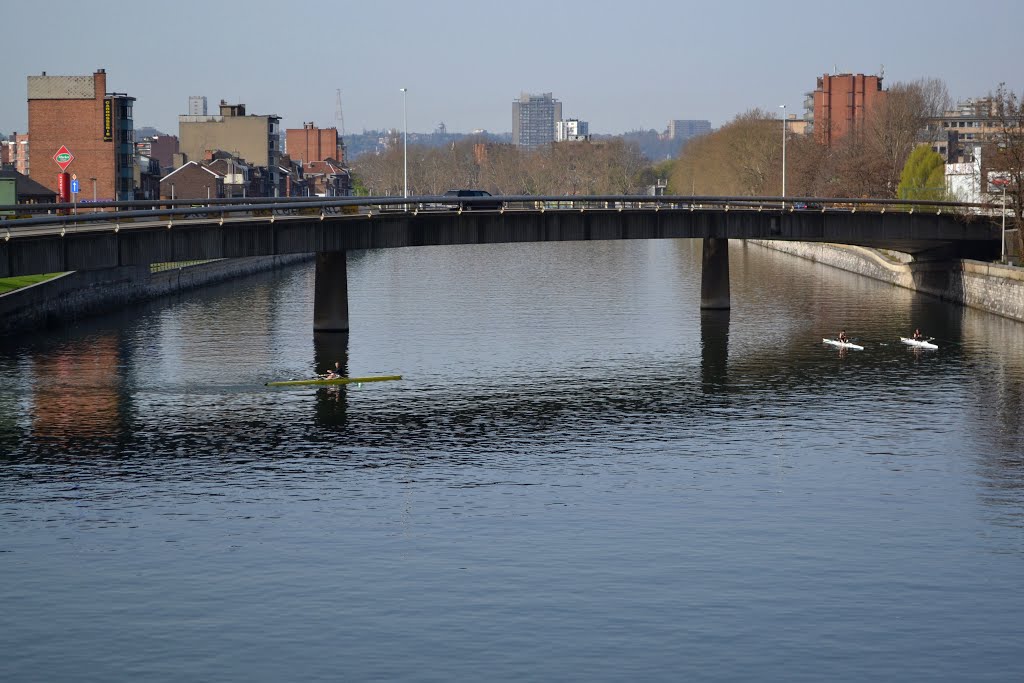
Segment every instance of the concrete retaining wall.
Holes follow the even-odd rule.
[[[936,296],[949,301],[1024,322],[1024,268],[970,260],[933,262],[914,262],[907,255],[849,246],[829,244],[775,241],[749,240],[753,243],[903,287]]]
[[[70,272],[53,279],[0,295],[0,335],[51,325],[62,324],[80,317],[114,310],[125,305],[279,267],[313,258],[313,253],[292,255],[228,259],[150,273],[150,266],[127,266],[103,270]]]

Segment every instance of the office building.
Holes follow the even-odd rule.
[[[873,75],[869,76],[861,74],[826,74],[817,79],[817,87],[813,94],[813,128],[816,140],[821,143],[830,146],[857,128],[862,127],[875,109],[884,101],[887,94],[882,88],[882,77]]]
[[[188,115],[195,116],[204,116],[208,115],[207,100],[206,96],[190,96],[188,103]]]
[[[279,196],[281,191],[280,184],[280,117],[275,115],[246,115],[244,104],[228,104],[222,100],[219,115],[179,115],[179,148],[185,162],[212,160],[215,151],[223,151],[243,160],[251,167],[265,169],[259,175],[263,180],[262,187],[256,189],[261,196]]]
[[[668,124],[667,133],[668,140],[682,140],[684,141],[697,136],[707,134],[711,132],[711,125],[710,121],[704,120],[670,120]]]
[[[549,93],[538,95],[523,93],[518,100],[513,101],[512,113],[513,117],[513,144],[521,148],[532,149],[551,143],[555,140],[556,122],[562,119],[562,104]]]
[[[28,117],[33,161],[28,167],[30,178],[56,192],[61,168],[52,159],[63,146],[73,158],[65,172],[77,176],[80,185],[79,200],[134,200],[135,153],[132,111],[135,98],[122,93],[106,93],[106,70],[100,69],[90,76],[49,76],[44,72],[41,76],[28,76]]]
[[[949,164],[974,162],[976,149],[981,145],[1000,142],[1004,135],[1003,122],[995,116],[992,99],[987,97],[962,100],[955,108],[928,122],[928,131],[933,141],[931,145],[932,149],[944,157]]]
[[[590,141],[589,126],[588,122],[575,119],[568,119],[556,121],[555,142],[569,142]]]

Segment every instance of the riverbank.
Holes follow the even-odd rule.
[[[103,313],[126,305],[181,292],[201,286],[260,272],[311,259],[313,254],[224,259],[152,272],[149,266],[128,266],[104,270],[71,272],[0,295],[0,335],[67,323],[82,317]]]
[[[913,262],[907,254],[832,244],[780,241],[750,240],[750,242],[773,250],[791,254],[905,288],[935,296],[944,300],[1024,322],[1024,268],[978,261],[964,260],[957,262],[957,267],[951,269],[948,262]]]

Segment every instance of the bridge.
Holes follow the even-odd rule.
[[[71,207],[67,204],[0,206],[0,277],[169,262],[306,253],[316,253],[314,331],[348,331],[347,250],[447,245],[589,240],[703,238],[702,309],[730,308],[728,245],[730,239],[779,240],[846,244],[905,252],[919,260],[996,259],[1000,252],[1000,226],[976,212],[982,206],[952,202],[798,198],[647,196],[518,196],[457,198],[435,197],[166,200],[143,202],[107,202]]]

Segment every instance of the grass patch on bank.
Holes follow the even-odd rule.
[[[63,273],[50,273],[48,274],[43,274],[6,278],[0,278],[0,295],[18,289],[54,278]]]

